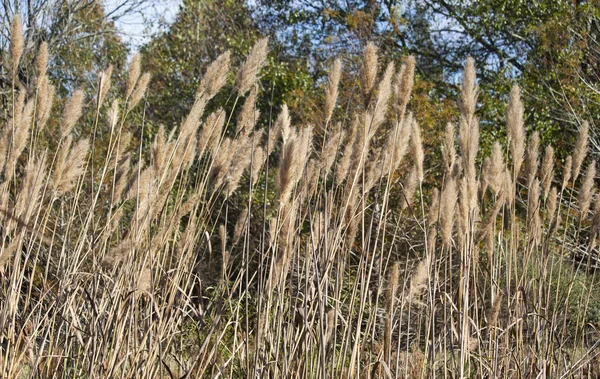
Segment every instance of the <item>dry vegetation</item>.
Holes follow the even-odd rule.
[[[14,85],[0,141],[2,243],[0,253],[0,376],[8,378],[35,377],[109,378],[256,377],[411,377],[481,377],[526,378],[599,377],[599,297],[595,276],[598,255],[595,243],[600,227],[600,197],[595,192],[596,163],[587,159],[588,126],[583,125],[572,156],[559,169],[550,146],[542,150],[536,132],[526,139],[519,88],[512,89],[507,115],[508,145],[495,144],[489,158],[478,157],[477,87],[473,60],[465,64],[458,125],[447,124],[442,150],[443,179],[438,190],[423,185],[429,173],[419,125],[408,109],[416,61],[410,56],[397,70],[392,63],[379,71],[377,48],[371,44],[365,49],[360,81],[363,104],[348,115],[349,123],[337,123],[334,113],[342,64],[335,61],[327,84],[321,124],[293,126],[285,106],[268,130],[257,128],[257,79],[267,55],[267,40],[259,40],[238,73],[232,100],[240,110],[235,119],[221,110],[205,115],[205,106],[224,85],[231,70],[229,53],[220,56],[204,75],[191,112],[175,133],[160,129],[150,147],[143,144],[144,122],[132,124],[128,116],[143,100],[152,78],[141,72],[139,56],[131,62],[122,99],[104,105],[111,82],[111,68],[100,77],[96,94],[73,91],[60,116],[52,114],[53,88],[46,73],[47,51],[43,44],[37,59],[37,90],[31,95]],[[9,67],[14,76],[22,54],[21,22],[14,20]],[[95,110],[94,124],[83,129],[78,126],[84,103]],[[104,156],[100,168],[89,156]],[[92,130],[89,136],[74,133],[78,130]],[[56,128],[47,123],[54,116]]]

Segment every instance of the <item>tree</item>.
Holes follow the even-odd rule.
[[[568,142],[581,119],[590,120],[598,111],[598,91],[596,85],[598,77],[598,1],[524,1],[491,0],[481,1],[459,0],[351,0],[342,2],[331,0],[259,0],[253,10],[260,25],[285,41],[289,54],[299,57],[309,51],[314,60],[320,61],[327,57],[348,51],[355,52],[371,39],[377,43],[383,55],[395,59],[400,55],[415,54],[421,78],[432,84],[428,97],[436,101],[456,98],[458,75],[467,56],[473,56],[477,64],[481,94],[479,109],[486,115],[487,123],[482,125],[484,141],[503,137],[505,95],[514,83],[520,84],[524,93],[528,127],[541,130],[545,141]]]
[[[260,33],[246,6],[235,0],[215,1],[184,0],[173,24],[164,32],[154,37],[142,50],[144,66],[153,74],[152,87],[149,96],[149,121],[171,127],[178,124],[191,108],[197,88],[207,65],[228,49],[232,52],[233,67],[240,65],[245,55],[259,37]],[[261,95],[259,99],[259,108],[263,114],[276,116],[278,107],[285,102],[295,110],[297,115],[301,114],[302,100],[312,83],[304,62],[271,60],[263,70]],[[212,103],[220,105],[227,104],[230,108],[235,101],[227,101],[230,91],[223,91]],[[276,44],[270,44],[271,57],[276,56],[281,47]],[[235,77],[230,77],[230,89]]]

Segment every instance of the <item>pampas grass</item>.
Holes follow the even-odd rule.
[[[0,216],[3,220],[0,249],[0,377],[317,377],[582,377],[598,352],[596,271],[600,197],[594,191],[595,163],[587,158],[587,131],[582,128],[573,157],[564,161],[562,178],[555,182],[555,152],[548,145],[539,164],[539,137],[531,133],[526,156],[524,114],[518,86],[511,91],[507,115],[508,142],[480,148],[475,61],[467,59],[455,123],[432,126],[442,138],[432,139],[429,125],[421,130],[410,102],[416,59],[408,56],[397,72],[391,62],[380,72],[376,45],[366,45],[361,71],[343,73],[340,61],[334,62],[325,86],[322,109],[314,111],[315,126],[294,124],[287,105],[272,116],[259,114],[256,105],[263,95],[259,72],[266,62],[267,40],[259,40],[234,76],[231,55],[226,51],[205,71],[188,114],[177,127],[147,125],[144,106],[132,111],[152,89],[150,73],[142,73],[139,54],[132,59],[121,94],[111,80],[120,76],[109,67],[100,74],[96,95],[74,90],[60,115],[52,109],[54,91],[47,74],[48,46],[42,44],[36,60],[35,99],[13,85],[10,117],[0,135],[0,159],[5,172],[0,183]],[[336,111],[341,80],[359,76],[361,102]],[[20,64],[21,29],[14,20],[10,67]],[[226,87],[231,89],[227,103],[213,104]],[[443,159],[433,160],[433,144]],[[93,97],[96,110],[83,105]],[[485,147],[491,147],[490,157],[481,156]]]

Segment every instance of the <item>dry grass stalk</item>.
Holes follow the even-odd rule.
[[[399,270],[399,262],[394,262],[389,272],[388,279],[388,284],[386,294],[386,311],[384,331],[384,354],[383,361],[389,364],[392,350],[392,324],[396,292],[398,285],[400,273]]]

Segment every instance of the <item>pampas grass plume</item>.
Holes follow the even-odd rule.
[[[587,155],[588,145],[589,141],[589,123],[587,122],[583,122],[578,134],[574,149],[573,156],[572,173],[571,177],[573,182],[574,182],[578,179],[581,168],[583,161]]]
[[[364,50],[362,71],[361,76],[363,93],[368,97],[372,91],[374,87],[378,69],[378,48],[373,42],[369,42],[366,46]]]
[[[546,199],[550,190],[553,181],[554,175],[554,150],[552,146],[548,145],[545,149],[544,155],[540,172],[540,176],[542,185],[543,198]]]
[[[136,53],[133,57],[128,70],[127,78],[126,95],[126,99],[129,99],[134,90],[135,87],[141,73],[141,58],[140,53]]]
[[[520,96],[520,88],[515,85],[511,90],[509,103],[507,113],[507,126],[511,152],[512,153],[514,176],[518,175],[523,161],[524,153],[524,132],[523,107]]]
[[[328,79],[328,81],[325,93],[325,118],[324,123],[327,124],[330,120],[332,116],[338,96],[338,89],[341,76],[342,68],[342,64],[340,59],[336,59],[331,69]]]
[[[16,75],[18,65],[22,55],[23,55],[25,42],[23,32],[23,28],[20,15],[16,14],[13,19],[11,23],[11,33],[10,48],[11,64],[12,76]]]
[[[84,95],[83,90],[76,90],[66,104],[64,110],[61,125],[61,137],[64,138],[70,134],[82,114]]]
[[[48,59],[48,45],[46,41],[43,41],[40,45],[36,58],[35,63],[36,71],[38,78],[46,76],[47,71]]]
[[[260,69],[265,65],[267,56],[268,38],[262,38],[257,41],[253,47],[246,61],[240,69],[236,81],[236,87],[239,96],[243,96],[253,87],[257,80]]]

